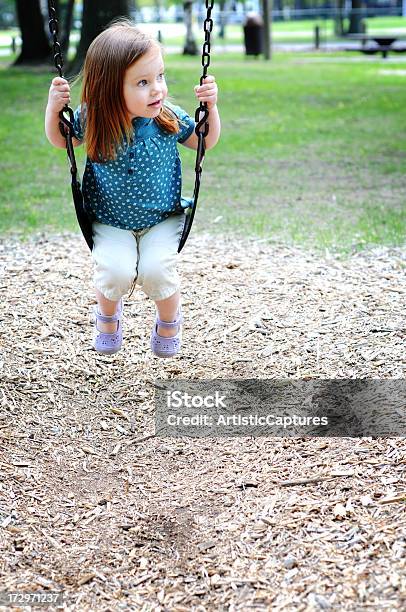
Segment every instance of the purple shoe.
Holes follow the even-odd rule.
[[[97,305],[94,310],[95,316],[95,334],[93,342],[93,348],[98,352],[104,354],[113,354],[119,351],[122,345],[122,340],[123,340],[121,319],[123,309],[122,300],[120,300],[116,313],[111,316],[104,315],[99,312]],[[112,333],[100,332],[97,327],[97,321],[108,323],[117,321],[117,330]]]
[[[179,352],[181,345],[181,324],[183,320],[183,317],[179,309],[178,311],[176,321],[170,322],[161,321],[157,315],[151,335],[151,339],[150,343],[152,352],[157,356],[165,358],[169,358],[174,356]],[[167,329],[171,329],[178,328],[178,333],[172,337],[164,337],[158,334],[157,330],[158,326]]]

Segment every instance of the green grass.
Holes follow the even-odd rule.
[[[248,235],[318,249],[326,248],[347,252],[373,244],[400,245],[405,243],[406,215],[405,209],[406,183],[404,168],[406,157],[406,87],[405,64],[380,60],[351,62],[346,55],[299,54],[277,54],[271,63],[245,59],[238,55],[217,55],[212,61],[211,72],[216,75],[220,90],[219,104],[223,129],[220,143],[206,155],[200,201],[195,230]],[[77,230],[70,197],[69,171],[65,152],[51,147],[43,133],[43,117],[52,71],[28,73],[18,69],[1,69],[2,112],[0,119],[0,136],[2,144],[0,202],[0,232],[26,235],[33,231]],[[175,101],[192,113],[196,105],[193,89],[200,73],[199,59],[167,55],[167,69],[170,92]],[[182,148],[185,195],[192,195],[194,152]],[[81,168],[84,160],[83,149],[76,149]]]

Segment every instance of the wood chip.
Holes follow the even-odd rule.
[[[155,305],[138,290],[124,303],[124,349],[112,357],[97,354],[91,349],[92,329],[90,314],[94,302],[91,257],[78,235],[43,235],[21,242],[10,237],[0,240],[2,300],[0,363],[0,507],[2,591],[64,590],[68,607],[77,610],[151,610],[274,610],[359,609],[404,609],[406,529],[406,439],[398,437],[330,438],[292,437],[164,438],[155,430],[154,381],[214,379],[395,379],[405,377],[405,248],[378,247],[346,257],[328,253],[323,255],[262,240],[193,234],[181,256],[184,320],[182,353],[174,360],[160,360],[151,355],[148,345]]]

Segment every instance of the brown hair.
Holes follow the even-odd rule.
[[[93,40],[87,52],[82,73],[83,78],[81,99],[82,107],[82,124],[85,124],[85,139],[88,157],[93,161],[107,161],[116,157],[118,147],[123,139],[130,140],[133,128],[124,103],[123,88],[124,77],[127,69],[154,46],[161,48],[157,41],[137,28],[128,20],[122,19],[113,23]],[[163,106],[160,114],[154,120],[166,133],[178,133],[180,124],[175,114],[168,107]]]

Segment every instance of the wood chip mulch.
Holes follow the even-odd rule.
[[[91,350],[93,300],[90,256],[78,235],[37,236],[24,243],[8,237],[0,242],[2,312],[0,346],[0,592],[64,592],[63,610],[211,611],[284,610],[406,610],[406,441],[401,437],[327,438],[161,438],[154,436],[154,383],[155,379],[310,378],[404,378],[406,370],[406,249],[378,247],[349,257],[316,253],[256,240],[193,234],[182,256],[184,329],[182,354],[171,360],[159,360],[148,349],[154,306],[139,290],[124,305],[124,350],[109,358]]]

